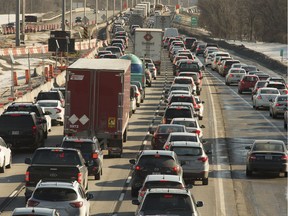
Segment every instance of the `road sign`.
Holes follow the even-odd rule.
[[[198,25],[198,17],[191,17],[191,26],[193,27],[197,27]]]

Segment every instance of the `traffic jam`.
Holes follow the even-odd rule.
[[[131,11],[124,13],[109,26],[110,43],[98,51],[94,59],[79,58],[68,67],[66,85],[40,92],[33,102],[12,102],[0,116],[0,176],[13,168],[13,157],[24,150],[30,152],[24,162],[27,167],[26,172],[22,174],[25,181],[23,188],[25,203],[10,210],[10,215],[117,215],[167,215],[188,216],[205,215],[206,202],[192,191],[198,188],[208,187],[210,183],[211,173],[216,168],[214,163],[217,153],[214,146],[215,142],[207,138],[206,130],[214,130],[207,108],[214,105],[206,97],[210,83],[207,79],[210,76],[224,83],[221,87],[232,91],[240,97],[250,95],[248,103],[255,111],[268,114],[271,119],[282,121],[280,130],[287,131],[287,115],[288,85],[283,77],[269,74],[262,71],[255,65],[246,62],[226,50],[221,49],[216,43],[206,43],[193,36],[180,34],[178,28],[171,25],[172,16],[168,8],[161,4],[152,11],[149,2],[142,2]],[[286,178],[288,171],[288,161],[287,142],[274,136],[270,139],[256,139],[249,143],[245,143],[244,178],[262,177],[267,173],[276,173],[277,178]],[[107,164],[124,158],[129,169],[129,180],[124,195],[129,202],[130,212],[122,214],[114,209],[113,214],[109,212],[95,214],[95,194],[91,190],[91,185],[104,180],[103,173],[108,172]],[[141,111],[145,109],[149,96],[154,94],[159,103],[154,104],[154,115],[145,126],[147,133],[144,140],[138,140],[139,147],[135,153],[127,155],[127,144],[132,137],[130,133],[134,129],[130,119],[143,117]],[[61,128],[62,142],[47,146],[47,141],[55,128]],[[213,185],[217,176],[212,174]],[[155,92],[159,85],[161,91]]]

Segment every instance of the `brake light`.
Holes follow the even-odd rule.
[[[165,150],[169,150],[169,145],[165,145]]]
[[[56,110],[56,113],[61,113],[61,109],[57,108],[53,108]]]
[[[82,182],[82,175],[83,174],[79,173],[77,175],[77,182],[80,183]]]
[[[28,200],[27,204],[29,208],[30,207],[34,207],[38,205],[39,205],[40,202],[33,200]]]
[[[28,182],[30,181],[30,172],[28,170],[25,174],[25,181]]]
[[[32,134],[35,135],[36,135],[36,131],[37,127],[35,125],[33,126],[32,127]]]
[[[83,206],[83,202],[79,201],[81,202],[75,202],[69,203],[71,207],[72,206],[74,208],[81,208]]]
[[[257,99],[262,99],[262,97],[263,96],[259,95],[258,94]]]
[[[135,169],[136,170],[138,171],[142,168],[140,166],[136,166]]]
[[[197,48],[197,51],[201,50],[199,49],[201,48]]]
[[[98,159],[98,153],[92,153],[92,158],[94,159]]]
[[[274,106],[280,106],[282,105],[278,103]]]
[[[225,64],[224,69],[228,67],[226,66]]]
[[[281,158],[281,160],[283,160],[288,161],[288,155],[283,155]]]
[[[174,171],[174,172],[179,173],[180,170],[179,166],[176,166],[171,169]]]
[[[144,196],[146,192],[146,188],[145,187],[139,192],[139,196],[144,197]]]
[[[256,160],[256,156],[253,154],[251,154],[249,158],[249,160]]]
[[[200,135],[201,131],[197,129],[195,132],[197,135]]]
[[[9,116],[18,117],[16,116],[21,116],[21,114],[12,114]]]
[[[208,157],[201,157],[197,159],[202,162],[206,162],[208,159]]]
[[[230,74],[230,77],[233,77],[233,74]]]
[[[174,196],[170,194],[166,194],[165,193],[164,198],[172,198]]]

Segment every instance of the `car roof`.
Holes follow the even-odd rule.
[[[183,125],[175,124],[159,124],[158,127],[164,127],[171,126],[180,127],[178,126],[183,127],[185,127]]]
[[[184,106],[176,105],[171,105],[167,107],[166,110],[171,109],[175,109],[177,110],[182,109],[180,110],[184,109],[182,110],[186,109],[184,110],[190,110],[190,107],[186,106],[182,105]]]
[[[172,141],[171,143],[170,141],[170,146],[174,146],[183,147],[181,146],[186,147],[202,147],[202,144],[200,142],[184,141]]]
[[[279,90],[276,88],[268,87],[264,87],[259,89],[260,91],[265,90]]]
[[[36,102],[37,104],[45,102],[52,103],[50,102],[60,103],[60,101],[58,100],[40,100]]]
[[[151,175],[147,175],[146,180],[145,178],[145,182],[150,181],[159,181],[163,180],[179,182],[183,182],[183,180],[181,176],[177,175],[169,175],[163,174],[165,175],[159,174],[153,174]]]
[[[184,76],[180,76],[182,77],[178,76],[173,78],[175,79],[173,80],[180,79],[190,79],[188,80],[194,79],[192,77]]]
[[[74,141],[78,142],[76,141],[81,142],[79,141],[84,142],[93,142],[93,138],[89,138],[85,137],[86,138],[82,137],[78,137],[74,136],[76,137],[72,136],[74,137],[70,136],[65,136],[63,139],[63,141]]]
[[[171,132],[170,135],[172,136],[173,135],[177,136],[180,135],[178,136],[182,135],[189,136],[194,136],[192,137],[197,136],[199,136],[195,133],[187,132]]]

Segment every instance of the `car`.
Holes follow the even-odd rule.
[[[225,84],[229,86],[230,85],[234,83],[236,83],[238,86],[239,81],[241,80],[244,75],[246,75],[246,71],[244,69],[236,68],[230,68],[226,76],[225,77]]]
[[[175,64],[173,64],[173,74],[174,76],[178,75],[177,69],[178,69],[180,64],[182,64],[180,63],[188,60],[188,57],[187,56],[183,56],[180,58],[176,61],[175,60]],[[175,58],[177,57],[176,55]]]
[[[153,86],[152,85],[152,75],[149,69],[147,68],[146,67],[145,71],[146,85],[149,87]]]
[[[74,215],[85,216],[90,215],[90,204],[89,200],[93,198],[93,195],[90,193],[85,193],[85,191],[80,184],[76,181],[71,180],[71,182],[59,181],[50,181],[40,180],[37,184],[35,189],[31,196],[27,202],[27,207],[37,207],[52,208],[57,210],[61,216],[69,216]]]
[[[260,108],[269,108],[271,101],[272,101],[280,94],[279,90],[275,88],[270,88],[264,87],[259,89],[255,95],[253,95],[252,105],[253,103],[253,109],[254,107],[257,111]]]
[[[58,100],[60,101],[62,106],[65,107],[65,99],[61,91],[40,91],[37,96],[37,97],[33,98],[35,99],[35,103],[41,100]]]
[[[88,175],[90,176],[94,176],[95,181],[96,180],[100,180],[101,176],[103,172],[103,164],[104,158],[102,150],[100,144],[98,140],[95,136],[91,138],[86,137],[88,138],[73,137],[65,136],[62,141],[61,147],[66,148],[72,148],[79,149],[88,165],[87,167],[88,169]]]
[[[255,140],[251,146],[247,146],[244,148],[248,150],[246,157],[246,176],[252,176],[253,172],[269,172],[284,173],[284,176],[287,177],[288,171],[288,155],[286,146],[284,142],[280,140]]]
[[[181,165],[177,157],[176,153],[172,151],[158,150],[142,150],[137,155],[136,159],[130,159],[129,162],[132,166],[131,193],[132,197],[138,196],[138,191],[142,186],[145,179],[147,175],[154,174],[162,174],[177,175],[182,177],[183,173]]]
[[[199,43],[196,48],[195,53],[196,57],[197,56],[204,53],[204,52],[206,45],[205,43]]]
[[[279,76],[270,76],[267,80],[267,82],[273,81],[276,82],[281,82],[285,84],[287,86],[286,82],[284,78]]]
[[[201,94],[202,88],[202,81],[203,77],[200,78],[199,73],[197,72],[192,72],[186,71],[188,72],[181,72],[177,75],[179,76],[182,77],[180,76],[185,76],[192,77],[194,82],[196,86],[196,94],[199,95]]]
[[[138,87],[136,85],[132,85],[132,83],[130,87],[133,89],[135,100],[136,98],[136,106],[139,107],[140,107],[141,101],[141,92],[140,94]]]
[[[192,90],[192,94],[196,94],[197,87],[196,86],[192,77],[184,76],[177,76],[175,77],[174,78],[174,79],[172,83],[172,85],[175,84],[183,84],[188,85],[186,84],[190,85]]]
[[[171,143],[177,141],[183,141],[200,142],[200,141],[199,137],[197,133],[185,132],[174,132],[170,133],[162,149],[169,150]]]
[[[104,49],[112,52],[112,54],[116,54],[118,58],[122,56],[123,54],[120,48],[116,46],[109,46]]]
[[[200,214],[197,208],[203,206],[203,202],[199,201],[195,202],[195,199],[188,189],[187,190],[170,188],[153,188],[148,190],[143,198],[144,199],[140,202],[137,200],[132,200],[132,204],[139,205],[135,213],[135,216],[151,215],[168,215],[199,216]]]
[[[145,195],[147,191],[153,188],[171,188],[182,189],[186,190],[187,189],[192,188],[192,185],[186,185],[182,177],[181,176],[173,175],[167,175],[163,174],[165,175],[147,175],[147,176],[144,181],[143,185],[139,191],[138,196],[138,200],[140,203],[142,199]]]
[[[102,50],[98,51],[97,55],[95,55],[95,58],[101,58],[99,57],[105,54],[112,54],[112,51],[105,50]]]
[[[209,160],[207,155],[201,142],[185,141],[173,141],[175,142],[170,142],[169,146],[167,150],[173,151],[177,154],[178,158],[182,163],[183,172],[183,176],[184,180],[189,181],[193,181],[198,180],[202,181],[203,186],[204,185],[208,185],[209,165]]]
[[[257,71],[258,70],[256,66],[252,65],[243,65],[240,67],[246,70],[246,74],[247,73],[251,71]]]
[[[278,95],[273,101],[272,99],[269,108],[269,115],[273,118],[277,118],[279,114],[280,115],[284,115],[287,109],[288,99],[288,95]]]
[[[213,53],[209,53],[204,60],[204,63],[206,67],[209,66],[211,66],[213,60],[214,54]]]
[[[141,102],[142,104],[144,102],[145,96],[145,89],[143,89],[141,82],[137,81],[130,81],[131,86],[132,85],[136,85],[140,94]]]
[[[64,114],[65,110],[60,101],[58,100],[41,100],[36,103],[45,110],[45,113],[48,113],[51,118],[52,124],[54,126],[60,124],[62,127],[64,123]]]
[[[287,109],[284,113],[284,129],[286,129],[287,131],[288,117],[288,112]]]
[[[15,111],[15,112],[12,111],[3,113],[0,117],[0,136],[4,139],[6,143],[10,143],[12,149],[16,150],[17,149],[36,149],[39,147],[44,145],[45,137],[43,128],[41,124],[46,122],[46,120],[42,120],[40,124],[35,113],[33,112]]]
[[[223,63],[222,67],[221,65],[219,72],[221,76],[222,75],[224,77],[226,76],[228,72],[231,67],[232,64],[236,63],[240,63],[240,61],[239,60],[231,59],[226,59]]]
[[[186,95],[191,95],[191,92],[188,90],[173,90],[169,92],[169,94],[168,98],[172,96],[173,95],[179,94]]]
[[[176,53],[176,54],[173,59],[174,62],[174,58],[177,56],[185,56],[189,59],[191,60],[195,60],[194,57],[194,56],[191,52],[190,50],[178,50]]]
[[[193,45],[194,41],[196,41],[198,40],[194,37],[185,37],[183,40],[184,43],[187,49],[191,49],[192,45]]]
[[[167,88],[164,92],[165,96],[165,98],[168,98],[171,91],[179,90],[188,91],[192,94],[192,90],[191,85],[187,84],[188,85],[180,84],[173,84],[173,86],[172,84],[168,90]]]
[[[240,81],[239,80],[238,87],[238,93],[241,94],[245,91],[250,91],[251,93],[256,83],[259,79],[259,77],[255,75],[244,75]]]
[[[233,59],[230,55],[229,57],[225,56],[221,56],[221,57],[217,59],[217,63],[215,69],[216,73],[217,72],[222,76],[223,76],[222,73],[223,69],[224,71],[223,64],[224,64],[226,60],[233,60]]]
[[[199,74],[199,78],[202,78],[203,76],[203,72],[205,69],[205,67],[204,66],[200,66],[199,62],[197,61],[195,61],[190,59],[188,60],[184,60],[180,61],[179,65],[177,65],[176,70],[176,75],[177,75],[181,72],[189,71],[190,72],[198,72]]]
[[[103,54],[98,57],[100,58],[112,59],[116,59],[119,57],[115,54]]]
[[[58,211],[55,209],[48,208],[32,207],[17,207],[19,208],[15,208],[12,213],[12,216],[60,216]]]
[[[65,100],[66,90],[65,86],[60,86],[58,87],[53,87],[49,90],[52,91],[62,91],[60,92],[64,95],[63,96]]]
[[[206,47],[204,51],[203,56],[205,59],[208,55],[208,54],[219,51],[219,48],[217,47],[210,46]]]
[[[157,70],[154,64],[155,63],[147,63],[147,67],[149,70],[151,74],[153,79],[156,80],[157,76]]]
[[[200,125],[197,119],[198,118],[173,118],[170,124],[175,124],[184,125],[186,127],[186,131],[189,132],[198,134],[198,135],[201,141],[203,137],[203,133],[202,129],[206,127],[204,125]]]
[[[277,88],[279,90],[280,94],[285,95],[287,95],[288,94],[288,90],[285,84],[281,82],[271,81],[267,81],[264,86],[265,87]]]
[[[258,89],[264,87],[266,83],[266,81],[264,80],[258,80],[255,84],[252,90],[251,96],[251,100],[253,100],[253,95],[255,95],[257,93]]]
[[[161,122],[163,124],[170,124],[171,120],[174,118],[179,117],[183,117],[190,118],[194,116],[194,112],[193,111],[190,107],[184,106],[173,106],[169,105],[165,110],[163,114],[161,113],[159,113],[159,115],[163,115]],[[184,97],[182,94],[180,97]],[[176,97],[178,96],[177,94]],[[187,98],[189,98],[188,96]]]
[[[186,102],[173,102],[168,106],[177,106],[182,107],[180,106],[188,107],[193,113],[193,117],[198,117],[198,112],[196,112],[192,103]]]
[[[149,132],[153,135],[151,142],[152,150],[162,150],[165,143],[168,137],[171,132],[186,132],[186,129],[184,125],[174,124],[159,124],[155,129],[155,131],[152,127]]]
[[[6,143],[2,138],[1,136],[0,139],[0,173],[4,173],[6,168],[11,168],[12,166],[12,152],[10,148],[11,146],[11,144]]]
[[[217,63],[220,58],[225,56],[226,57],[230,57],[230,54],[228,52],[224,52],[218,51],[217,52],[213,52],[213,56],[214,56],[212,60],[211,67],[212,70],[215,70],[216,68]]]
[[[35,112],[38,124],[40,122],[44,132],[44,138],[46,139],[48,135],[48,133],[51,129],[51,127],[49,131],[49,127],[48,125],[51,121],[49,122],[50,119],[46,117],[50,114],[48,112],[44,111],[43,110],[40,105],[36,104],[38,103],[28,102],[14,102],[8,106],[5,110],[4,112],[22,111],[31,112]]]
[[[112,43],[112,46],[116,46],[120,48],[123,54],[125,54],[125,45],[121,44],[123,43],[118,43],[114,42],[116,43]]]

